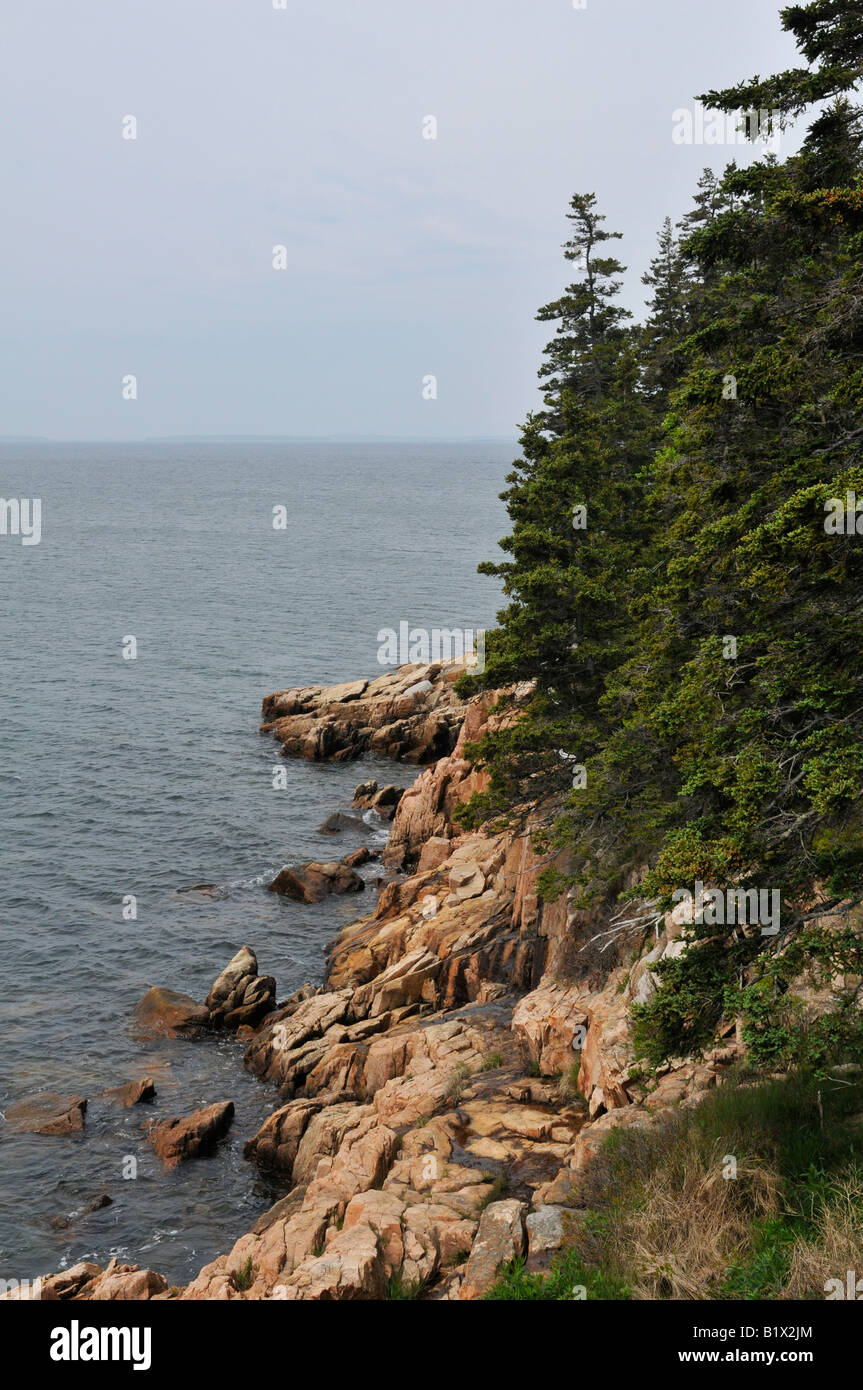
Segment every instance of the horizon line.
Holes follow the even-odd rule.
[[[256,442],[293,443],[330,442],[457,443],[496,442],[518,444],[517,435],[496,434],[444,435],[439,436],[368,434],[285,435],[255,434],[177,434],[131,437],[97,436],[84,437],[0,434],[0,444],[52,443],[67,444],[145,444],[186,442],[217,443],[252,443]]]

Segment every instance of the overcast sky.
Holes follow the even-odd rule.
[[[638,311],[659,224],[686,211],[701,169],[747,151],[673,143],[671,116],[698,92],[790,65],[796,50],[778,24],[779,0],[589,0],[583,11],[570,0],[288,0],[285,10],[266,0],[1,0],[0,101],[4,202],[0,239],[4,288],[0,428],[4,435],[128,439],[171,434],[514,436],[518,422],[538,403],[536,372],[549,327],[532,321],[537,307],[560,293],[571,271],[560,256],[568,202],[574,191],[596,191],[627,266],[627,304]],[[422,381],[430,373],[438,380],[438,399],[423,400]],[[137,376],[138,400],[123,400],[123,377]],[[285,246],[287,269],[273,270],[273,247]],[[438,139],[423,139],[423,119],[436,117]],[[137,120],[137,140],[122,138],[127,115]]]

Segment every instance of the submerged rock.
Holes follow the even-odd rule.
[[[217,899],[222,898],[226,896],[225,890],[220,885],[201,883],[177,889],[175,894],[182,897],[195,895],[202,898]]]
[[[319,833],[326,834],[338,834],[345,830],[353,830],[362,831],[366,829],[365,824],[360,818],[350,816],[340,812],[334,812],[319,826]]]
[[[6,1124],[15,1131],[52,1136],[63,1136],[83,1131],[87,1100],[81,1097],[45,1092],[21,1099],[8,1105],[5,1112]]]
[[[113,1199],[107,1194],[103,1193],[88,1200],[81,1209],[68,1216],[59,1215],[52,1218],[50,1224],[52,1228],[59,1231],[73,1229],[75,1218],[92,1214],[113,1204]]]
[[[209,1024],[209,1013],[207,1009],[186,995],[161,987],[152,987],[135,1008],[136,1035],[143,1039],[158,1037],[173,1037],[200,1033]]]
[[[128,1108],[140,1103],[148,1102],[155,1098],[156,1094],[155,1084],[151,1078],[132,1081],[120,1087],[106,1090],[102,1092],[102,1096]]]
[[[83,1214],[89,1214],[103,1209],[108,1206],[113,1205],[113,1199],[107,1194],[103,1193],[90,1199],[85,1205],[83,1209]]]

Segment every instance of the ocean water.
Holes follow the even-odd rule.
[[[321,982],[327,944],[342,923],[371,908],[374,892],[306,907],[267,893],[266,884],[282,865],[384,842],[383,827],[327,838],[317,828],[330,812],[347,808],[355,785],[369,776],[409,785],[415,770],[370,759],[340,767],[289,761],[287,789],[272,788],[278,745],[258,733],[261,697],[277,688],[379,675],[377,631],[406,620],[416,627],[488,627],[501,601],[495,581],[475,574],[478,560],[494,556],[508,525],[499,497],[515,445],[289,443],[0,445],[0,496],[42,499],[42,537],[37,546],[0,534],[0,857],[0,1112],[12,1100],[45,1089],[89,1098],[84,1136],[61,1139],[12,1133],[0,1119],[0,1278],[31,1278],[85,1258],[134,1260],[182,1283],[241,1234],[282,1191],[242,1158],[242,1147],[277,1102],[276,1092],[243,1072],[242,1046],[229,1038],[141,1042],[132,1037],[131,1011],[150,985],[165,985],[200,998],[237,948],[249,943],[283,999],[306,981]],[[225,1098],[236,1103],[234,1126],[215,1154],[165,1173],[142,1136],[142,1123]],[[156,1081],[157,1102],[123,1111],[99,1098],[100,1091],[146,1074]],[[113,1204],[85,1216],[84,1205],[104,1192]],[[287,508],[287,529],[273,529],[273,507]],[[215,886],[213,898],[182,891],[201,882]],[[137,898],[137,920],[123,920],[126,896]],[[136,638],[137,659],[123,659],[124,640]]]

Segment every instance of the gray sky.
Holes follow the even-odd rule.
[[[789,65],[796,50],[778,24],[779,0],[588,0],[584,11],[566,0],[289,0],[282,11],[266,0],[6,0],[0,20],[0,107],[4,212],[0,227],[3,285],[0,433],[68,438],[136,438],[168,434],[509,435],[537,400],[536,371],[549,326],[532,322],[537,306],[559,295],[569,275],[560,251],[572,192],[596,191],[627,266],[627,303],[636,310],[661,218],[686,211],[701,169],[747,151],[673,143],[671,114],[703,90]],[[421,398],[426,373],[438,377],[438,400]],[[121,397],[126,373],[138,378],[138,400]],[[273,246],[287,247],[287,270],[272,269]],[[421,138],[426,115],[438,119],[438,139]],[[126,115],[137,118],[137,140],[121,138]]]

